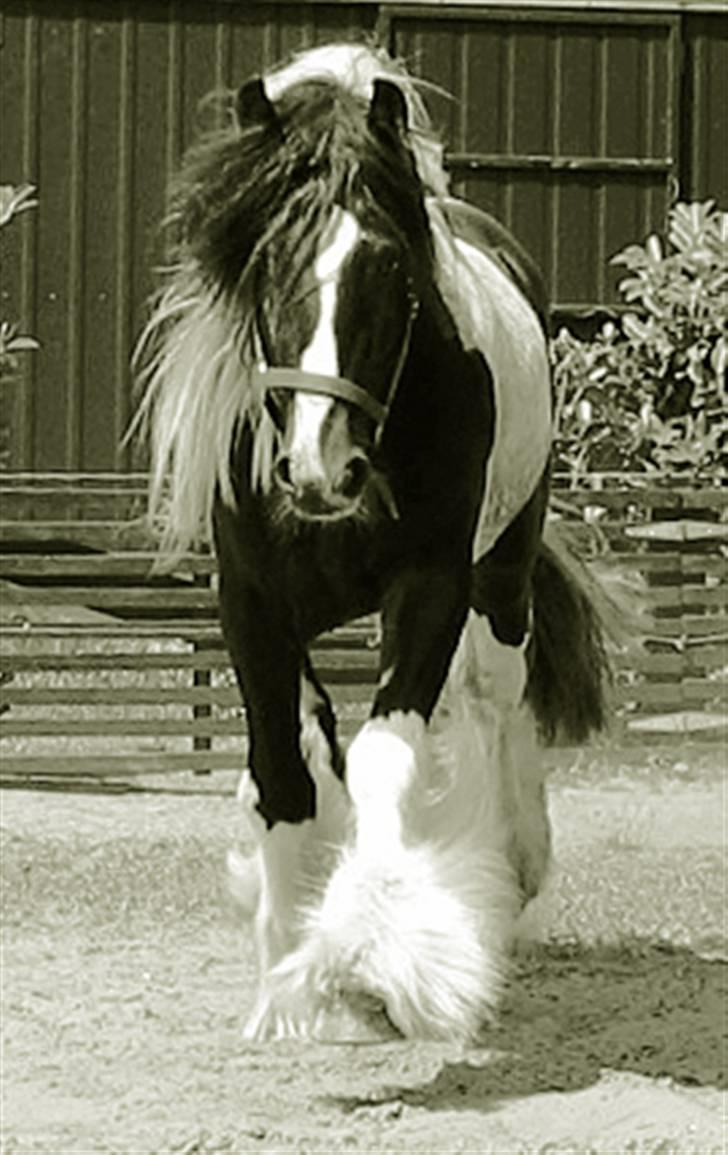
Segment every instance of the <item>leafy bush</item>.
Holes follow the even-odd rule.
[[[12,384],[18,369],[18,355],[38,348],[38,343],[34,338],[20,333],[17,325],[7,320],[0,320],[0,467],[6,467],[10,454],[10,443],[13,403]],[[34,187],[27,184],[17,187],[6,185],[0,186],[0,227],[6,227],[17,214],[37,206]]]
[[[710,202],[675,205],[670,212],[666,244],[653,234],[643,245],[631,245],[611,259],[626,268],[627,273],[618,286],[629,308],[622,316],[605,324],[592,341],[581,341],[563,328],[552,342],[556,398],[555,469],[569,474],[574,482],[585,472],[683,472],[715,480],[719,479],[728,428],[725,402],[728,355],[728,216]]]
[[[0,324],[0,379],[13,375],[17,369],[17,354],[38,348],[38,343],[34,338],[19,334],[17,326],[4,319]],[[37,206],[34,187],[28,184],[17,187],[10,185],[0,186],[0,227],[6,227],[15,216],[24,211]]]

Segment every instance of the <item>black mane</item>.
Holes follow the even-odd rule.
[[[430,271],[431,249],[422,188],[409,147],[396,139],[375,134],[368,125],[367,106],[361,99],[333,82],[314,80],[299,83],[283,93],[276,103],[279,132],[264,124],[243,130],[234,127],[207,137],[189,151],[173,194],[170,220],[178,228],[180,261],[195,263],[208,285],[243,307],[253,299],[259,259],[270,246],[281,246],[287,255],[285,284],[276,283],[276,293],[283,301],[292,294],[302,273],[311,265],[335,205],[348,208],[373,231],[406,245],[412,254],[421,254]]]

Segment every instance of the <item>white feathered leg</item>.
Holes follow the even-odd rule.
[[[309,914],[305,942],[275,972],[324,1007],[329,1000],[362,992],[381,1000],[391,1021],[406,1036],[457,1039],[473,1037],[498,1001],[523,895],[537,890],[548,854],[548,829],[529,713],[521,704],[526,682],[525,648],[506,647],[495,641],[487,621],[471,615],[454,659],[441,701],[428,731],[416,714],[397,714],[368,722],[353,742],[347,757],[346,781],[355,817],[355,832],[327,886],[321,904]]]
[[[525,653],[527,642],[518,648],[504,645],[496,640],[487,619],[472,612],[452,667],[443,700],[453,711],[467,704],[471,711],[493,711],[497,717],[500,736],[496,764],[504,808],[503,829],[509,860],[518,877],[524,902],[535,896],[542,885],[549,863],[551,841],[544,786],[544,766],[533,714],[523,700],[527,676]]]
[[[245,1028],[245,1036],[254,1040],[311,1035],[316,1027],[311,1006],[289,987],[272,980],[272,972],[301,943],[305,913],[323,889],[345,837],[349,807],[345,791],[333,772],[330,748],[304,693],[302,697],[301,737],[302,752],[316,785],[316,817],[299,824],[279,822],[269,831],[257,811],[258,793],[249,771],[243,773],[238,793],[244,827],[244,842],[252,841],[258,846],[251,857],[233,849],[228,856],[230,888],[244,916],[252,920],[259,973],[259,988],[256,1002]]]

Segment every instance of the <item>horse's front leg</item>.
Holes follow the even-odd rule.
[[[402,839],[402,802],[413,787],[424,751],[425,729],[441,691],[467,615],[469,590],[469,568],[464,566],[421,567],[400,574],[391,585],[382,607],[381,675],[370,719],[351,743],[346,759],[346,784],[355,809],[358,851],[380,855],[385,843],[395,847]]]
[[[498,800],[489,796],[487,766],[494,754],[492,735],[465,734],[463,765],[444,759],[427,726],[447,677],[467,616],[470,587],[469,569],[430,566],[399,574],[383,604],[382,672],[371,717],[353,741],[347,754],[345,778],[353,809],[355,833],[327,887],[301,958],[311,975],[318,975],[318,988],[337,990],[349,998],[363,992],[378,999],[397,1028],[406,1036],[455,1040],[473,1038],[494,1006],[502,988],[508,943],[517,907],[517,888],[496,828],[496,850],[492,853],[487,839],[493,825],[500,826]]]
[[[337,754],[331,706],[313,679],[305,652],[297,638],[285,601],[273,582],[250,573],[238,557],[233,519],[227,524],[219,515],[217,544],[220,576],[220,612],[224,635],[245,703],[249,741],[248,770],[244,773],[239,794],[247,829],[245,841],[254,845],[252,857],[236,851],[230,855],[231,887],[252,920],[260,981],[258,998],[245,1032],[249,1038],[264,1038],[309,1033],[312,1029],[305,1000],[298,1000],[273,978],[274,971],[301,942],[305,912],[314,899],[317,877],[338,823],[343,823],[344,792],[334,773]]]

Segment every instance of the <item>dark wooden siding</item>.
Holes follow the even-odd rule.
[[[98,0],[11,2],[4,13],[1,92],[2,182],[37,184],[41,207],[6,229],[2,316],[21,319],[23,329],[36,335],[43,346],[37,356],[25,358],[13,405],[10,465],[39,471],[127,469],[136,464],[121,443],[133,405],[129,356],[143,323],[146,300],[154,286],[154,267],[163,258],[158,231],[168,180],[197,127],[203,96],[277,62],[303,46],[373,30],[377,8],[341,5],[258,5],[156,0],[137,5]]]
[[[505,222],[535,256],[545,274],[550,298],[563,310],[614,301],[616,276],[608,269],[608,256],[663,222],[670,178],[676,164],[678,52],[678,21],[670,16],[635,17],[565,13],[481,11],[472,19],[456,20],[411,16],[404,9],[393,20],[396,49],[427,78],[456,97],[433,100],[451,148],[450,161],[457,189]]]
[[[681,192],[685,199],[715,199],[722,208],[728,209],[728,90],[728,8],[723,16],[696,15],[686,19],[684,31],[684,80],[682,96]]]
[[[432,94],[430,104],[447,140],[455,187],[502,217],[543,265],[555,305],[562,311],[603,306],[614,300],[614,279],[606,260],[619,247],[659,227],[678,180],[683,196],[713,197],[728,207],[726,62],[728,22],[721,14],[618,10],[606,12],[532,7],[314,3],[239,3],[211,0],[6,0],[0,20],[0,181],[38,185],[41,206],[3,231],[2,318],[17,319],[42,342],[41,352],[24,358],[21,378],[3,391],[1,424],[11,423],[9,467],[36,470],[127,470],[140,464],[120,442],[133,405],[129,358],[154,281],[153,266],[163,258],[158,229],[167,181],[198,124],[203,95],[269,66],[301,46],[377,33],[421,75],[453,93],[454,101]]]

